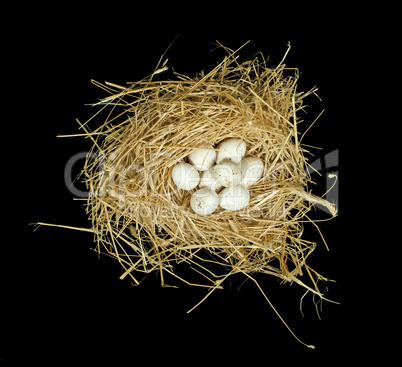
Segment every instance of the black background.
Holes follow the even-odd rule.
[[[253,22],[245,23],[250,14],[240,12],[225,25],[217,14],[206,11],[200,19],[191,21],[192,12],[188,11],[185,18],[175,13],[163,24],[164,9],[159,9],[157,19],[154,13],[134,11],[127,15],[124,8],[101,14],[77,8],[65,14],[63,9],[54,10],[53,15],[19,22],[22,31],[10,43],[7,72],[4,78],[9,82],[7,111],[11,111],[12,120],[4,120],[3,140],[10,143],[3,166],[4,221],[3,226],[9,237],[3,240],[2,273],[2,319],[0,354],[1,362],[35,361],[46,363],[76,362],[123,361],[133,366],[143,361],[152,366],[158,364],[228,366],[299,362],[340,361],[360,358],[359,343],[367,333],[357,301],[359,297],[352,250],[356,243],[348,225],[351,213],[348,168],[353,137],[344,132],[353,124],[354,115],[350,108],[354,90],[343,88],[359,63],[358,58],[371,52],[360,41],[365,30],[351,22],[352,15],[330,17],[326,11],[295,24],[283,14],[267,17],[253,13]],[[292,48],[286,60],[287,66],[299,68],[301,75],[299,89],[305,91],[317,85],[322,102],[310,96],[306,128],[324,107],[325,112],[307,134],[304,142],[323,148],[314,152],[317,157],[339,148],[339,216],[320,226],[330,248],[329,253],[322,244],[311,257],[312,268],[337,282],[329,282],[327,296],[341,304],[324,303],[319,321],[312,297],[307,295],[303,303],[304,318],[300,313],[299,303],[304,291],[296,285],[280,285],[276,279],[256,276],[270,300],[300,339],[316,346],[316,350],[308,349],[296,341],[274,313],[253,283],[237,275],[226,282],[225,289],[216,291],[196,311],[185,313],[205,295],[206,290],[172,282],[180,288],[161,288],[158,274],[149,274],[139,286],[133,287],[128,279],[119,280],[122,270],[119,263],[93,253],[92,234],[47,227],[36,228],[31,224],[38,221],[81,227],[89,226],[81,201],[75,201],[63,182],[65,164],[72,155],[88,149],[91,143],[81,138],[56,138],[60,134],[78,133],[75,117],[84,122],[94,111],[87,105],[103,95],[90,81],[94,79],[122,84],[140,79],[152,73],[159,59],[175,38],[167,53],[168,65],[181,73],[193,76],[202,69],[208,70],[224,56],[223,51],[214,51],[216,39],[233,50],[251,41],[240,53],[242,61],[250,58],[260,51],[269,58],[268,65],[277,66],[285,53],[289,41]],[[306,228],[305,236],[320,242],[319,234],[312,228]],[[317,193],[324,193],[325,179],[317,176]],[[327,214],[317,213],[317,217],[327,218]]]

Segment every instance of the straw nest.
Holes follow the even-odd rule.
[[[86,161],[83,173],[89,192],[86,209],[92,224],[98,251],[116,258],[125,270],[120,278],[129,276],[137,285],[142,278],[141,273],[159,272],[162,285],[166,285],[167,273],[189,284],[209,288],[209,293],[222,286],[223,281],[232,274],[242,273],[249,277],[256,272],[272,275],[286,282],[296,282],[312,292],[322,296],[316,281],[323,278],[306,264],[306,260],[317,245],[302,238],[304,223],[310,221],[307,214],[317,202],[324,205],[336,216],[336,208],[321,197],[314,196],[309,189],[311,178],[307,172],[306,150],[301,141],[299,112],[305,108],[304,99],[316,91],[301,92],[297,90],[298,69],[287,69],[283,61],[277,67],[269,68],[262,56],[240,63],[236,52],[226,49],[228,55],[209,72],[203,72],[192,78],[174,72],[175,80],[162,80],[160,74],[167,69],[165,61],[151,76],[140,81],[122,86],[110,83],[93,83],[107,92],[107,96],[94,105],[102,110],[80,127],[93,142],[93,148]],[[240,138],[246,143],[248,155],[260,158],[264,164],[263,177],[250,188],[250,201],[247,207],[238,211],[218,210],[209,215],[198,215],[191,210],[189,203],[193,191],[178,190],[171,177],[172,168],[179,162],[185,162],[191,152],[210,143],[214,146],[228,138]],[[185,271],[186,279],[176,272],[174,266],[179,263],[185,263],[191,271]],[[106,116],[95,129],[90,130],[91,123],[102,115]],[[299,279],[305,270],[311,280],[310,286]]]

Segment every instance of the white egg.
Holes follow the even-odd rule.
[[[190,164],[186,163],[179,163],[172,169],[172,178],[177,187],[184,190],[190,190],[195,188],[199,183],[200,179],[198,171]]]
[[[229,159],[236,163],[240,162],[246,151],[246,144],[240,139],[231,138],[226,140],[219,144],[217,148],[219,149],[217,155],[216,163],[218,164],[224,160]]]
[[[199,171],[206,171],[212,167],[216,160],[216,152],[215,150],[205,149],[198,149],[194,151],[188,156],[188,158],[189,162]]]
[[[225,209],[232,211],[240,210],[244,208],[249,204],[250,198],[250,193],[246,188],[241,185],[234,186],[228,187],[222,190],[219,195],[220,201],[220,206]]]
[[[220,200],[217,194],[210,189],[205,187],[198,190],[194,192],[190,200],[190,205],[192,209],[195,213],[203,215],[207,215],[212,213],[218,208]]]
[[[241,171],[241,167],[239,164],[232,161],[227,159],[216,165],[213,167],[213,171],[215,178],[215,180],[223,186],[225,187],[234,186],[240,184],[242,179]]]
[[[263,173],[264,169],[264,165],[260,158],[249,156],[244,158],[241,162],[242,181],[242,185],[247,188],[251,186],[257,182],[261,177]]]
[[[206,187],[211,189],[211,190],[215,192],[218,191],[223,188],[223,185],[219,183],[219,182],[215,177],[214,171],[213,169],[209,169],[209,170],[201,172],[200,176],[200,180],[199,187],[202,188]]]

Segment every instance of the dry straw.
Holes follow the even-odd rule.
[[[100,109],[92,118],[79,126],[94,143],[83,170],[83,176],[90,194],[85,206],[95,235],[96,251],[115,257],[125,270],[120,278],[130,277],[137,285],[142,278],[141,273],[158,272],[163,286],[168,274],[188,284],[207,288],[206,296],[193,309],[203,301],[232,274],[243,273],[258,285],[251,274],[262,273],[278,277],[284,282],[295,282],[318,296],[323,296],[317,285],[318,280],[325,279],[307,265],[306,261],[317,245],[302,238],[303,224],[310,221],[307,214],[316,203],[325,205],[335,217],[337,209],[331,204],[308,190],[311,178],[307,172],[306,150],[300,139],[298,113],[305,108],[304,99],[316,91],[301,92],[297,91],[298,69],[288,69],[282,61],[277,67],[269,68],[261,55],[249,61],[239,62],[238,52],[222,47],[227,51],[227,56],[209,72],[199,74],[194,78],[175,73],[175,80],[155,80],[167,69],[165,60],[149,78],[122,86],[110,83],[92,82],[105,91],[107,96],[94,105]],[[188,207],[192,191],[179,190],[171,180],[171,171],[175,164],[185,160],[191,152],[207,143],[216,144],[228,138],[240,138],[247,144],[247,154],[260,158],[264,163],[265,169],[262,179],[250,188],[251,198],[249,206],[240,211],[219,210],[211,215],[203,216],[195,213]],[[186,263],[189,270],[185,278],[174,271],[177,263]],[[311,281],[310,286],[299,279],[305,271]],[[90,130],[91,123],[101,116],[106,116],[103,120]],[[191,271],[197,276],[192,278]]]

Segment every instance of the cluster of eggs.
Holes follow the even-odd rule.
[[[243,209],[248,205],[250,198],[250,194],[248,188],[254,184],[261,178],[264,168],[263,162],[259,158],[250,156],[244,158],[246,151],[246,144],[240,139],[231,138],[224,141],[217,146],[217,151],[211,148],[204,148],[193,151],[188,157],[188,163],[180,162],[172,169],[172,177],[173,181],[179,189],[188,190],[194,190],[198,185],[199,189],[193,193],[190,201],[190,205],[193,211],[198,214],[205,215],[213,213],[219,206],[224,209],[234,211]]]

